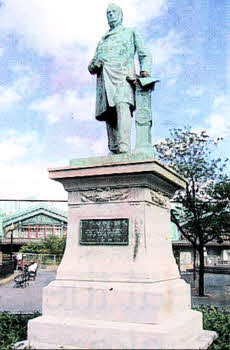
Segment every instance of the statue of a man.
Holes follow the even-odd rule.
[[[136,52],[139,60],[141,78],[151,75],[152,58],[150,53],[145,46],[142,37],[135,28],[127,28],[122,25],[123,15],[121,8],[114,4],[110,4],[107,9],[107,18],[110,29],[102,38],[97,47],[95,55],[88,68],[91,74],[97,74],[96,107],[96,119],[102,121],[106,122],[108,138],[108,146],[111,154],[130,153],[131,116],[135,108],[135,87],[133,83],[136,79],[134,60]]]

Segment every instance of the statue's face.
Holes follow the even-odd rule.
[[[111,28],[112,27],[116,26],[117,22],[118,24],[119,18],[119,12],[117,8],[113,7],[109,7],[107,10],[107,14],[108,24],[109,24]]]

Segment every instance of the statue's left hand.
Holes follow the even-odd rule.
[[[149,73],[145,71],[141,71],[140,74],[141,77],[144,78],[142,77],[147,77],[151,75]]]

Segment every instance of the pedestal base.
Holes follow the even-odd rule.
[[[201,313],[191,310],[187,310],[174,316],[158,325],[102,321],[96,320],[84,320],[76,318],[62,318],[43,316],[30,321],[29,328],[29,336],[32,327],[33,329],[33,334],[30,338],[30,344],[33,348],[45,349],[49,348],[56,349],[153,349],[207,349],[216,337],[216,333],[202,330],[202,317]]]
[[[178,313],[191,309],[190,294],[190,286],[180,279],[152,283],[120,282],[116,282],[68,281],[58,280],[54,281],[44,289],[43,300],[43,315],[57,318],[76,318],[84,320],[91,320],[134,323],[153,324],[158,324]]]
[[[57,272],[57,279],[44,289],[43,304],[43,316],[29,321],[28,332],[28,341],[33,348],[106,349],[196,349],[207,348],[215,337],[215,332],[202,331],[202,313],[191,310],[190,286],[180,279],[178,268],[174,259],[170,239],[170,209],[169,200],[177,190],[185,187],[185,180],[177,175],[173,170],[154,160],[122,159],[108,157],[102,160],[85,160],[70,167],[50,170],[50,177],[62,183],[69,194],[68,234],[65,254]]]

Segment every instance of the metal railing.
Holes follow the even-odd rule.
[[[38,262],[40,267],[41,268],[52,265],[59,265],[61,261],[62,257],[62,255],[57,255],[43,254],[27,253],[23,253],[22,255],[23,261],[29,262],[34,260]]]

